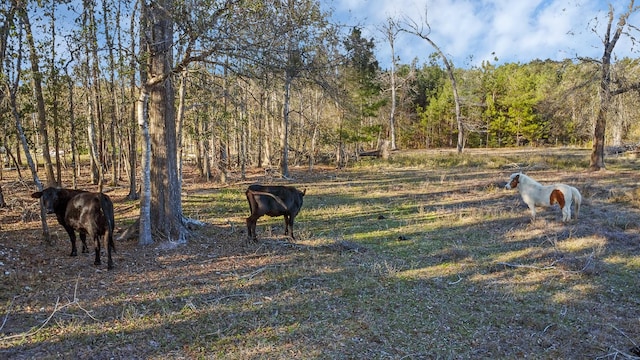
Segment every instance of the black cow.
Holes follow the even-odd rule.
[[[72,247],[71,256],[77,256],[76,239],[75,231],[79,232],[83,246],[82,253],[88,252],[86,241],[87,234],[93,239],[95,246],[95,265],[101,265],[100,254],[101,239],[106,233],[107,239],[108,269],[113,269],[111,250],[115,251],[113,236],[114,226],[114,211],[113,204],[108,195],[101,193],[96,193],[78,190],[48,187],[41,192],[36,192],[30,195],[34,198],[40,198],[48,214],[55,213],[59,224],[63,226],[69,235]]]
[[[303,197],[307,191],[300,191],[293,187],[285,186],[264,186],[255,184],[248,187],[246,192],[246,196],[249,203],[251,215],[246,219],[248,232],[248,238],[256,241],[256,221],[265,214],[272,217],[280,216],[284,216],[285,228],[285,234],[294,239],[293,230],[294,219],[300,210],[303,204]]]

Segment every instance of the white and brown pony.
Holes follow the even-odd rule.
[[[510,178],[505,187],[507,189],[517,189],[520,193],[523,200],[528,206],[531,211],[533,220],[535,220],[536,214],[535,206],[547,207],[558,204],[562,211],[563,218],[563,222],[568,222],[571,218],[571,210],[572,204],[575,204],[575,219],[578,218],[582,197],[580,193],[575,187],[564,184],[556,184],[545,186],[524,174],[520,172],[518,173],[513,173]]]

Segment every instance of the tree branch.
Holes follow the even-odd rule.
[[[613,96],[625,93],[631,91],[636,90],[640,90],[640,82],[638,83],[636,83],[614,90],[611,91],[611,95]]]

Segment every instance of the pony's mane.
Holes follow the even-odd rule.
[[[520,183],[525,184],[542,186],[542,184],[541,184],[532,178],[521,172],[520,172],[515,175],[519,175]]]

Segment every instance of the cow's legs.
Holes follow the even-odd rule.
[[[83,246],[82,247],[82,253],[87,253],[89,252],[88,249],[86,242],[86,234],[82,232],[80,234],[80,238]]]
[[[290,216],[285,214],[284,216],[283,214],[284,219],[284,223],[285,227],[284,234],[285,236],[289,236],[289,228]]]
[[[108,259],[108,266],[107,266],[109,270],[113,269],[112,252],[112,246],[109,245],[113,244],[112,235],[110,239],[108,234],[107,234],[104,236],[108,238],[106,240],[106,244]],[[100,241],[100,237],[98,237],[97,239],[98,243]]]
[[[95,249],[95,258],[94,265],[99,265],[101,264],[100,255],[100,235],[97,235],[97,234],[92,237],[94,237]]]
[[[257,240],[256,229],[257,218],[256,217],[255,219],[253,215],[246,219],[248,235],[248,239],[251,240],[255,241]]]
[[[290,235],[293,240],[295,240],[294,233],[293,234],[293,229],[294,217],[292,216],[288,216],[288,226]]]
[[[290,236],[292,239],[296,239],[294,238],[293,229],[293,221],[294,217],[290,215],[284,215],[285,229],[285,234],[286,236]]]
[[[108,269],[110,270],[114,268],[112,258],[112,249],[115,250],[113,239],[113,236],[110,232],[107,236],[107,245],[106,243],[108,258]]]
[[[65,226],[65,230],[66,230],[69,236],[71,244],[72,250],[70,256],[77,256],[76,237],[75,233],[73,228]]]

